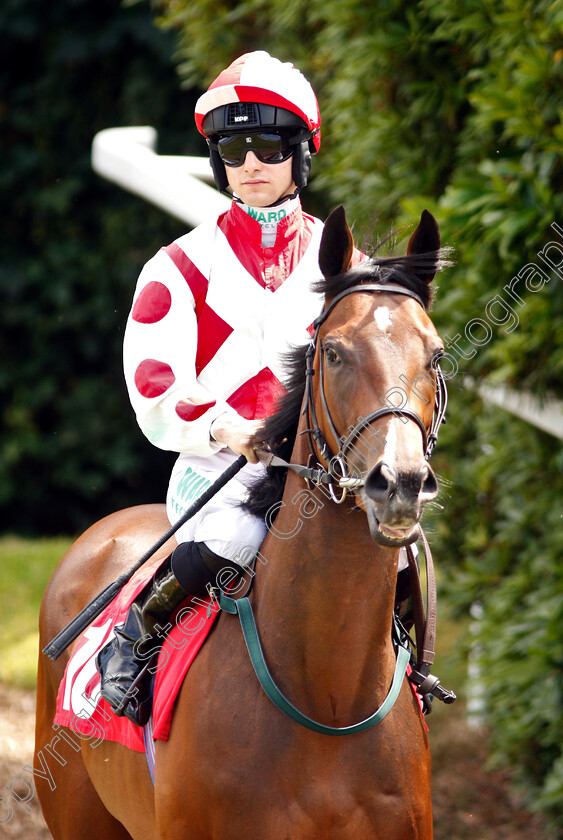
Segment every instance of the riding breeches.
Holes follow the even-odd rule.
[[[248,464],[222,488],[196,515],[185,523],[176,533],[178,543],[190,541],[203,542],[216,554],[244,566],[251,563],[267,532],[266,523],[242,508],[240,503],[245,500],[250,484],[265,474],[265,467],[261,464]],[[169,484],[167,498],[167,514],[171,524],[175,524],[204,491],[233,463],[237,456],[229,450],[223,450],[210,457],[202,457],[190,455],[180,455],[174,466]]]
[[[253,560],[267,533],[267,527],[264,520],[254,516],[241,507],[241,502],[245,501],[249,485],[264,476],[266,468],[261,464],[248,464],[220,490],[198,513],[181,527],[176,533],[178,543],[191,541],[203,542],[218,556],[232,560],[242,566],[248,566]],[[229,450],[222,450],[211,457],[180,455],[174,466],[169,484],[167,498],[167,514],[171,524],[175,524],[190,506],[233,462],[237,456]],[[408,563],[405,549],[401,549],[399,555],[399,571],[406,568]],[[417,555],[416,546],[412,548]]]

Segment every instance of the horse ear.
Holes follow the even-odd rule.
[[[319,263],[322,273],[325,278],[342,274],[350,268],[354,244],[352,234],[347,222],[344,207],[340,205],[330,213],[325,222],[319,252]]]
[[[440,246],[440,239],[439,228],[436,220],[430,212],[426,210],[423,210],[419,224],[411,236],[408,243],[406,253],[407,255],[426,254],[430,254],[439,250]],[[425,269],[420,268],[414,272],[426,283],[430,283],[434,279],[437,269],[438,256],[436,252],[436,258],[432,266]]]

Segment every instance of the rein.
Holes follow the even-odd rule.
[[[253,668],[261,686],[266,694],[278,709],[295,722],[317,733],[334,736],[354,734],[367,730],[381,722],[393,707],[399,694],[410,658],[410,650],[399,641],[400,637],[398,626],[394,624],[397,654],[393,678],[388,694],[379,708],[369,717],[355,724],[343,727],[334,727],[322,724],[306,716],[293,705],[278,688],[271,675],[265,661],[256,626],[250,601],[246,596],[235,600],[219,592],[218,602],[221,609],[231,614],[238,614],[245,642]]]
[[[257,678],[263,690],[275,706],[290,719],[304,727],[321,734],[337,736],[359,733],[369,729],[380,723],[392,709],[398,697],[411,657],[408,634],[400,627],[395,612],[393,616],[393,639],[396,651],[396,660],[392,682],[385,700],[373,714],[358,723],[342,727],[332,727],[313,720],[297,709],[279,689],[270,673],[265,660],[256,625],[250,600],[246,595],[236,600],[226,595],[218,588],[210,587],[210,594],[222,611],[238,616],[250,660]],[[427,615],[425,615],[418,565],[411,546],[407,547],[411,583],[417,645],[416,665],[408,675],[408,679],[416,687],[416,691],[424,697],[427,713],[432,710],[428,695],[433,695],[447,704],[454,703],[456,694],[441,686],[439,678],[431,675],[430,670],[433,663],[436,632],[436,583],[433,560],[429,545],[421,528],[420,532],[426,567],[427,595]]]
[[[456,697],[455,693],[442,687],[439,679],[430,673],[435,653],[437,604],[436,581],[432,554],[424,532],[420,529],[420,540],[422,544],[426,568],[426,612],[425,610],[421,587],[419,567],[411,545],[406,547],[410,575],[411,591],[417,646],[417,653],[416,664],[409,674],[408,679],[416,686],[419,693],[426,698],[430,694],[448,704],[454,703]],[[430,704],[427,700],[426,705],[430,711]]]

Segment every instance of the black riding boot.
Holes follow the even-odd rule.
[[[410,569],[407,567],[398,572],[395,597],[395,609],[398,617],[407,631],[412,627],[414,620],[412,609],[411,589],[410,578]]]
[[[410,573],[410,569],[407,567],[398,572],[397,577],[395,597],[395,604],[397,605],[407,600],[411,596]]]
[[[200,543],[201,553],[196,542],[181,543],[158,569],[154,577],[139,594],[131,605],[124,624],[116,628],[114,637],[98,654],[96,662],[102,681],[101,694],[111,706],[116,715],[124,715],[134,723],[142,726],[149,720],[152,704],[152,689],[153,675],[148,671],[165,637],[155,634],[166,627],[170,615],[189,595],[202,597],[207,594],[206,584],[214,580],[216,572],[203,560],[202,552],[208,561],[211,556],[216,559],[216,565],[227,566],[231,561],[224,561]]]

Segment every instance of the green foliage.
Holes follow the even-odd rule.
[[[429,529],[446,578],[444,586],[455,609],[466,611],[475,599],[485,606],[480,636],[495,756],[513,767],[531,804],[550,814],[555,832],[563,828],[561,813],[557,811],[563,785],[562,728],[563,706],[561,621],[563,586],[563,531],[558,502],[562,494],[562,443],[502,410],[483,403],[476,387],[481,383],[528,390],[536,396],[563,396],[563,271],[550,271],[538,254],[550,240],[563,241],[551,223],[563,224],[563,175],[562,160],[563,4],[557,0],[421,0],[416,4],[394,0],[326,0],[322,4],[294,0],[250,0],[218,6],[210,0],[156,0],[160,24],[177,32],[177,64],[186,83],[205,85],[239,53],[260,48],[299,66],[317,91],[323,118],[323,144],[315,164],[312,188],[304,198],[321,214],[342,202],[359,238],[371,228],[376,213],[380,235],[393,224],[412,224],[425,206],[439,218],[444,243],[454,246],[456,266],[442,275],[434,318],[451,352],[443,367],[450,372],[450,412],[433,461],[443,477],[444,515],[432,515]],[[531,265],[544,272],[531,277]]]
[[[406,0],[365,4],[355,0],[327,0],[322,3],[304,3],[300,0],[248,0],[244,3],[226,3],[218,8],[214,0],[200,2],[156,0],[160,24],[178,32],[177,66],[187,85],[208,83],[239,53],[264,48],[282,60],[294,61],[312,83],[322,107],[323,129],[322,151],[315,163],[311,188],[305,195],[305,203],[323,213],[343,200],[359,234],[369,227],[375,212],[388,223],[394,214],[408,182],[408,192],[438,192],[444,187],[455,157],[455,139],[465,111],[464,55],[454,44],[432,40],[433,23],[429,14]],[[435,69],[436,85],[423,84],[429,65]],[[442,140],[432,156],[428,156],[428,147],[438,134]]]
[[[111,510],[138,502],[163,500],[171,458],[150,446],[137,429],[124,386],[121,365],[122,332],[138,272],[144,261],[183,230],[181,225],[103,181],[92,171],[89,158],[94,133],[110,126],[149,124],[167,128],[167,142],[172,152],[185,151],[184,129],[193,130],[191,116],[194,95],[181,94],[169,59],[170,39],[155,28],[148,8],[121,9],[113,0],[69,0],[47,5],[28,0],[7,0],[0,9],[3,60],[0,75],[0,127],[3,157],[0,184],[4,205],[0,275],[0,352],[2,359],[0,374],[0,515],[3,529],[49,533],[77,531]]]
[[[479,638],[495,759],[510,766],[530,805],[545,812],[555,832],[563,827],[558,801],[563,785],[562,749],[563,721],[563,641],[559,630],[563,609],[563,533],[559,502],[563,492],[561,442],[497,408],[482,403],[475,386],[482,382],[529,391],[537,397],[563,393],[563,276],[547,266],[538,255],[549,241],[557,241],[563,255],[563,237],[550,225],[563,219],[563,175],[559,153],[562,127],[560,97],[563,68],[562,9],[560,3],[482,3],[488,14],[468,52],[474,65],[470,73],[469,110],[457,143],[457,163],[447,186],[435,203],[445,241],[456,245],[457,269],[443,278],[435,317],[443,335],[461,337],[458,345],[470,359],[455,353],[460,370],[452,384],[452,409],[440,443],[446,447],[442,473],[448,481],[447,520],[434,521],[437,533],[434,541],[439,557],[452,559],[447,590],[455,605],[465,610],[474,599],[485,606]],[[465,21],[448,17],[448,4],[435,10],[441,37],[467,39]],[[488,324],[490,336],[481,346],[472,344],[470,323],[478,318]],[[402,217],[408,217],[426,200],[421,196],[402,199]],[[537,288],[524,284],[528,265],[545,272]],[[487,308],[495,295],[511,308],[509,312]]]

